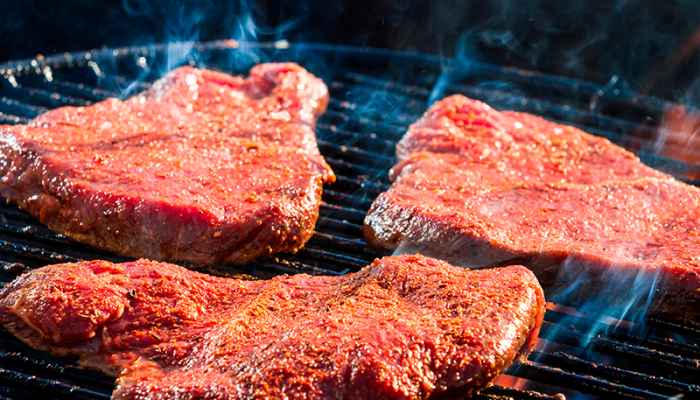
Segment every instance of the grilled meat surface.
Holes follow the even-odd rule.
[[[124,255],[162,260],[180,260],[201,263],[245,263],[279,252],[295,252],[311,237],[318,215],[323,183],[331,182],[336,178],[317,150],[314,128],[315,120],[326,108],[328,92],[322,81],[295,64],[262,64],[253,68],[248,79],[182,66],[155,82],[151,90],[125,101],[110,99],[89,107],[68,107],[56,109],[39,116],[28,125],[0,126],[0,195],[36,216],[51,229],[75,240]]]
[[[435,104],[409,130],[397,147],[398,162],[392,171],[393,186],[375,200],[365,220],[364,233],[369,246],[381,252],[416,251],[446,260],[456,265],[474,268],[521,264],[533,270],[551,300],[580,305],[599,295],[613,301],[624,301],[633,294],[641,298],[633,308],[641,310],[648,304],[652,313],[700,326],[700,190],[643,165],[635,156],[604,139],[524,113],[495,111],[485,104],[460,96],[452,96]]]
[[[175,265],[144,260],[120,264],[98,261],[48,266],[23,275],[0,290],[0,324],[29,345],[59,355],[79,355],[81,364],[118,376],[114,399],[295,398],[419,399],[445,397],[460,394],[469,395],[488,384],[517,357],[526,357],[533,344],[543,318],[545,304],[542,290],[533,274],[522,266],[476,271],[453,267],[443,261],[419,256],[395,256],[378,260],[358,272],[338,277],[280,276],[268,281],[245,281],[207,276]]]

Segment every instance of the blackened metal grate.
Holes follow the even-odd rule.
[[[328,111],[318,122],[317,131],[321,151],[338,176],[337,182],[324,188],[323,203],[313,239],[298,253],[241,267],[188,265],[194,269],[218,275],[246,274],[261,278],[286,273],[300,273],[338,275],[358,270],[377,256],[364,243],[361,223],[374,198],[389,187],[387,172],[394,162],[394,145],[432,101],[457,92],[484,101],[497,108],[531,112],[561,123],[576,125],[638,152],[645,162],[670,173],[694,169],[693,165],[652,155],[651,150],[660,119],[674,104],[630,93],[619,79],[600,85],[523,71],[425,55],[335,46],[285,43],[245,44],[229,41],[198,44],[159,45],[68,54],[0,64],[0,124],[24,123],[47,110],[66,105],[87,106],[111,96],[125,98],[145,89],[167,69],[185,63],[242,75],[255,63],[266,61],[296,61],[327,82],[331,96]],[[511,366],[495,385],[476,397],[483,399],[552,399],[560,393],[576,398],[622,398],[633,399],[700,398],[700,330],[663,321],[653,321],[645,326],[610,324],[589,335],[591,324],[600,324],[601,316],[581,315],[552,306],[547,312],[538,347],[525,362]],[[113,388],[113,378],[74,367],[75,358],[56,358],[28,347],[4,331],[0,333],[0,398],[107,399]],[[129,260],[64,238],[48,230],[33,217],[9,205],[0,205],[0,285],[29,269],[53,263],[88,259]]]

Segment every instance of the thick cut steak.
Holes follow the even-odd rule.
[[[89,107],[56,109],[40,116],[27,125],[0,127],[0,195],[36,216],[51,229],[78,241],[129,256],[166,260],[181,260],[199,263],[244,263],[278,252],[295,252],[311,237],[318,216],[322,184],[334,181],[334,175],[319,153],[314,132],[315,118],[325,110],[328,94],[323,82],[295,64],[263,64],[253,68],[248,79],[187,67],[178,68],[156,82],[151,90],[125,101],[110,99]]]
[[[141,260],[123,264],[95,261],[50,266],[33,271],[18,278],[0,291],[0,321],[5,328],[33,347],[60,355],[78,355],[82,364],[118,377],[113,399],[293,398],[316,399],[423,399],[472,394],[492,381],[502,369],[519,357],[525,357],[533,344],[543,318],[545,304],[542,290],[532,272],[521,266],[475,271],[454,267],[442,261],[420,256],[396,256],[378,260],[358,272],[338,277],[283,276],[267,281],[245,281],[213,277],[170,264]]]
[[[600,295],[617,302],[638,295],[636,307],[651,306],[651,312],[700,325],[700,190],[677,181],[642,164],[635,156],[604,139],[527,114],[495,111],[485,104],[457,95],[436,103],[409,130],[397,147],[398,163],[392,171],[393,186],[375,200],[365,220],[364,233],[369,245],[380,252],[415,251],[444,259],[456,265],[475,268],[520,264],[532,269],[542,284],[550,301],[556,295],[577,306]]]

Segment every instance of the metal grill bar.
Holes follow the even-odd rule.
[[[264,279],[268,279],[273,276],[284,274],[291,275],[301,273],[312,275],[323,275],[334,276],[343,275],[352,272],[347,268],[339,267],[335,265],[311,265],[307,262],[303,262],[282,260],[282,262],[273,262],[268,260],[263,262],[254,263],[244,267],[231,267],[229,270],[224,267],[217,267],[219,270],[232,271],[237,275],[241,271],[257,278]],[[200,267],[200,270],[204,272],[210,268],[216,267]],[[232,274],[228,273],[226,274],[221,274],[221,276],[229,276]],[[266,275],[259,275],[260,272],[268,274]]]
[[[562,397],[557,395],[551,396],[531,391],[522,391],[500,386],[492,386],[482,391],[480,395],[475,396],[476,400],[483,396],[490,399],[495,398],[504,400],[509,399],[536,400],[562,400]]]
[[[332,143],[341,146],[356,146],[365,149],[371,148],[375,153],[383,154],[390,158],[394,155],[395,141],[380,138],[376,133],[360,133],[343,130],[340,130],[335,126],[323,124],[323,118],[317,126],[317,135],[322,140],[327,136],[331,136],[333,139]]]
[[[346,268],[347,272],[353,270],[357,270],[367,265],[367,261],[343,255],[333,252],[309,247],[305,247],[298,251],[299,255],[305,256],[310,258],[313,257],[325,260],[332,261],[346,265],[351,268]]]
[[[368,87],[360,85],[354,85],[350,86],[340,82],[336,82],[330,86],[330,94],[337,98],[351,98],[354,104],[367,104],[360,109],[356,106],[351,109],[356,113],[361,113],[366,118],[384,121],[385,124],[400,127],[406,126],[414,121],[427,107],[427,103],[414,100],[407,100],[404,96],[387,91],[379,91],[377,87]],[[347,104],[341,102],[340,106]],[[333,103],[334,108],[336,103]]]
[[[572,327],[581,332],[590,332],[594,330],[599,334],[604,333],[607,338],[618,340],[631,343],[637,343],[641,346],[648,348],[678,355],[687,358],[696,359],[700,359],[700,346],[692,344],[680,342],[670,338],[663,339],[647,334],[638,331],[634,331],[617,326],[603,325],[602,327],[600,322],[594,321],[584,317],[576,317],[547,309],[547,320],[558,325],[564,325]]]
[[[656,327],[667,330],[671,332],[675,332],[681,335],[685,335],[689,337],[693,337],[696,338],[696,342],[700,344],[700,329],[694,328],[690,326],[672,322],[660,320],[657,318],[652,317],[650,320],[650,324]]]
[[[405,127],[398,126],[392,126],[385,123],[372,120],[362,117],[352,116],[345,113],[342,106],[339,102],[337,108],[332,106],[336,104],[330,100],[329,108],[323,116],[321,121],[327,121],[333,125],[339,126],[346,130],[360,133],[371,132],[376,134],[380,137],[390,140],[397,140],[401,138],[405,132]]]
[[[321,215],[332,215],[336,218],[341,218],[357,224],[361,224],[365,216],[365,212],[345,207],[341,207],[336,205],[330,204],[322,204],[321,207]]]
[[[579,375],[564,371],[560,369],[538,364],[529,361],[519,365],[515,371],[508,370],[507,373],[523,378],[547,382],[556,382],[555,386],[573,388],[583,393],[587,393],[610,398],[640,399],[649,400],[667,400],[668,396],[653,393],[648,391],[617,384],[601,379],[586,375]]]
[[[553,324],[549,322],[545,321],[540,332],[540,337],[546,337],[553,341],[577,347],[583,347],[604,354],[618,357],[637,362],[642,363],[650,367],[656,368],[662,373],[670,368],[675,371],[682,371],[693,376],[700,377],[700,361],[681,357],[675,355],[615,341],[609,339],[582,334]]]
[[[63,237],[56,234],[46,233],[40,231],[33,226],[24,226],[20,227],[4,223],[0,223],[0,235],[3,234],[12,236],[16,238],[18,237],[22,237],[34,240],[45,241],[50,241],[59,244],[69,244],[71,242]]]
[[[361,192],[365,195],[369,195],[373,198],[377,196],[388,189],[390,185],[374,183],[370,181],[363,181],[356,178],[355,179],[340,175],[339,177],[338,175],[336,181],[333,185],[334,188],[342,188],[344,192],[357,193]],[[361,169],[357,172],[361,172]]]
[[[31,119],[49,110],[43,107],[28,105],[13,99],[9,99],[5,97],[0,97],[0,112],[15,115],[19,117],[22,117]]]
[[[351,163],[334,158],[326,157],[325,160],[337,175],[343,175],[347,176],[355,172],[359,173],[358,177],[366,177],[373,180],[383,182],[388,181],[386,170],[381,170],[379,169],[366,167],[358,169],[356,164]]]
[[[57,364],[28,357],[23,352],[17,351],[12,352],[4,351],[0,351],[0,364],[9,367],[19,368],[59,378],[65,380],[70,380],[82,383],[111,392],[114,385],[114,379],[100,373],[68,365]]]
[[[347,162],[359,164],[368,163],[373,160],[372,164],[380,163],[388,166],[392,164],[393,158],[380,154],[364,150],[354,147],[347,148],[349,147],[329,143],[325,140],[318,140],[319,149],[325,154],[332,158],[341,158]]]
[[[15,99],[25,99],[30,101],[32,105],[46,107],[50,109],[66,106],[85,106],[89,102],[83,99],[60,94],[57,92],[52,92],[37,88],[28,89],[23,87],[9,89],[5,88],[4,92],[8,93]]]
[[[82,84],[77,84],[70,82],[64,82],[53,80],[50,82],[45,82],[42,80],[35,81],[40,87],[44,87],[49,90],[68,96],[84,99],[87,104],[102,101],[110,97],[118,97],[120,94],[116,92],[107,91],[92,87],[87,87]]]
[[[369,209],[371,205],[373,200],[371,199],[362,198],[349,195],[332,190],[324,189],[322,198],[326,201],[330,203],[334,203],[339,205],[348,206],[348,208],[360,209],[365,211]]]
[[[360,85],[367,85],[376,88],[382,88],[385,90],[394,92],[411,98],[423,100],[422,101],[423,108],[427,105],[427,101],[432,91],[428,88],[415,85],[408,85],[395,82],[390,80],[382,79],[351,72],[348,72],[342,75],[342,79],[349,83]]]
[[[26,118],[20,117],[13,115],[9,114],[5,114],[2,112],[0,112],[0,124],[12,125],[17,124],[26,124],[29,120]]]
[[[356,224],[345,222],[341,220],[335,220],[327,218],[320,217],[316,225],[319,228],[325,228],[324,231],[327,230],[335,232],[342,232],[343,235],[350,234],[350,236],[356,236],[358,237],[362,235],[362,229]]]
[[[359,239],[348,239],[341,237],[324,233],[315,232],[314,235],[314,239],[321,247],[338,249],[351,252],[355,254],[361,254],[365,253],[372,254],[371,252],[368,252],[365,242]],[[366,259],[370,257],[362,257]]]
[[[0,254],[1,254],[15,258],[41,262],[47,264],[53,263],[76,262],[81,260],[54,252],[47,251],[42,249],[1,240],[0,241]]]
[[[573,356],[560,352],[554,353],[550,353],[534,350],[529,359],[532,361],[571,371],[576,371],[588,375],[625,385],[644,389],[653,392],[663,394],[670,396],[680,394],[678,393],[700,395],[700,386],[692,384],[687,384],[671,380],[625,370],[617,368],[585,361]]]
[[[77,386],[66,384],[60,381],[43,379],[35,376],[21,373],[11,370],[0,368],[0,384],[10,387],[22,389],[44,396],[48,395],[60,399],[83,399],[87,400],[100,399],[110,400],[110,394],[102,393],[90,390]]]

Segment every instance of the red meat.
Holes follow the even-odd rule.
[[[248,79],[187,67],[176,69],[155,83],[152,89],[127,101],[110,99],[90,107],[56,109],[40,116],[26,126],[0,126],[0,194],[37,217],[50,228],[75,240],[129,256],[166,260],[183,260],[200,263],[245,263],[277,252],[295,252],[311,237],[317,219],[323,182],[333,182],[335,176],[319,154],[314,133],[315,119],[325,110],[328,94],[324,83],[295,64],[264,64],[253,68]]]
[[[700,310],[700,190],[643,165],[635,156],[604,139],[527,114],[496,111],[484,104],[461,96],[453,96],[435,104],[409,131],[397,146],[399,161],[391,173],[395,181],[390,189],[378,197],[365,219],[365,237],[369,245],[380,252],[415,251],[446,260],[456,265],[476,268],[520,264],[532,269],[545,289],[548,297],[558,295],[577,307],[601,295],[612,301],[625,301],[633,293],[641,299],[632,308],[649,306],[652,313],[698,326]]]
[[[472,394],[492,381],[503,368],[529,352],[542,322],[545,304],[541,288],[532,273],[521,266],[475,271],[453,267],[443,261],[417,256],[397,256],[378,260],[356,273],[338,277],[283,276],[267,281],[244,281],[207,276],[174,265],[143,260],[122,264],[97,261],[49,266],[24,275],[0,290],[0,324],[31,346],[60,355],[79,355],[81,364],[118,377],[113,399],[295,398],[422,399]]]

